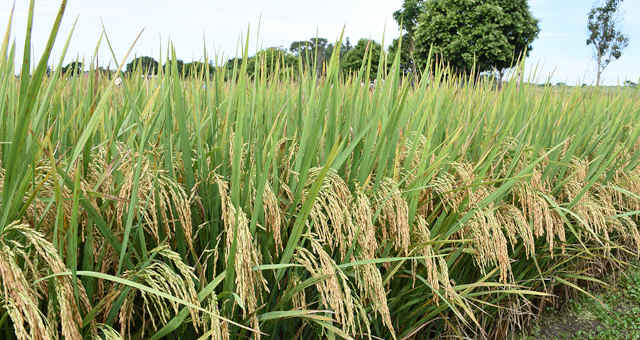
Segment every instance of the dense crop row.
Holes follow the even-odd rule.
[[[341,75],[335,57],[322,76],[309,72],[294,78],[285,70],[271,70],[249,79],[245,65],[237,65],[231,77],[218,73],[206,78],[179,79],[175,73],[151,79],[127,77],[120,87],[96,74],[64,79],[58,69],[45,78],[46,58],[28,77],[14,78],[14,51],[4,40],[0,63],[0,335],[6,339],[158,338],[375,338],[419,339],[443,335],[503,337],[564,290],[574,291],[639,252],[638,212],[640,208],[640,97],[636,91],[538,88],[512,82],[499,91],[482,82],[469,87],[438,69],[414,86],[399,76],[396,65],[374,89],[361,85],[367,70],[352,76]]]

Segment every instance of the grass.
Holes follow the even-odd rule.
[[[32,71],[29,52],[25,54],[20,79],[14,78],[15,50],[7,33],[0,56],[0,333],[6,339],[92,338],[121,339],[277,338],[414,339],[445,337],[503,338],[526,323],[540,309],[556,301],[558,290],[581,291],[599,275],[620,267],[639,254],[640,234],[637,226],[640,203],[640,93],[629,90],[539,88],[513,81],[497,92],[490,83],[480,82],[471,86],[436,65],[414,88],[400,74],[397,57],[372,90],[362,85],[375,61],[384,69],[387,60],[368,60],[359,73],[345,76],[335,55],[319,75],[314,68],[287,69],[261,59],[250,78],[246,61],[208,76],[180,77],[175,70],[147,80],[138,73],[125,77],[121,87],[92,69],[86,77],[65,77],[59,65],[49,77],[44,73],[57,30],[57,20],[44,55]],[[164,60],[176,60],[168,45]],[[31,51],[28,33],[24,51]]]
[[[640,339],[640,273],[637,266],[616,275],[607,280],[607,287],[594,290],[594,298],[586,296],[580,296],[569,299],[560,311],[551,311],[544,313],[540,320],[536,321],[528,336],[523,336],[522,339],[586,339],[591,340]]]

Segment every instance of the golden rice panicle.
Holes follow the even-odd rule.
[[[353,242],[355,234],[351,213],[351,205],[353,198],[346,184],[332,169],[327,174],[323,181],[321,188],[315,201],[312,207],[309,215],[319,239],[324,244],[328,244],[332,251],[338,247],[341,257],[344,259],[347,249]],[[312,184],[320,173],[321,168],[313,168],[310,172],[307,188],[310,188]]]
[[[587,239],[594,239],[600,236],[604,238],[603,244],[607,255],[611,248],[611,244],[607,216],[612,213],[607,209],[607,203],[600,200],[595,194],[596,188],[592,188],[583,193],[581,197],[578,196],[587,184],[587,175],[589,167],[589,162],[585,160],[574,159],[571,165],[571,169],[570,178],[564,186],[564,193],[568,201],[572,202],[579,198],[573,208],[577,216],[584,222],[582,225],[590,231],[586,235]]]
[[[496,214],[498,221],[505,229],[513,250],[518,242],[517,236],[521,239],[525,248],[526,259],[535,256],[535,242],[533,233],[526,218],[524,216],[521,210],[512,205],[507,205],[500,208]]]
[[[637,223],[629,216],[621,216],[617,218],[610,221],[612,228],[621,238],[627,248],[632,250],[635,253],[636,257],[640,256],[640,232]]]
[[[82,317],[81,308],[90,309],[90,303],[83,285],[78,284],[78,296],[79,300],[76,302],[71,278],[67,276],[56,277],[54,289],[59,304],[60,312],[60,319],[62,326],[62,335],[67,339],[82,339],[78,326],[82,325]],[[25,225],[24,228],[20,228],[20,233],[28,240],[30,245],[47,266],[54,273],[59,273],[66,272],[67,268],[54,246],[40,233]],[[92,322],[89,329],[93,331],[94,325]]]
[[[313,251],[312,252],[304,248],[298,248],[296,255],[296,260],[300,264],[310,273],[312,277],[327,277],[314,285],[320,294],[320,300],[324,307],[331,309],[334,313],[335,321],[341,325],[343,330],[348,334],[354,335],[356,330],[356,321],[353,296],[349,286],[347,277],[338,269],[335,263],[317,240],[310,239]]]
[[[0,264],[1,277],[5,302],[15,308],[8,308],[10,316],[16,325],[16,334],[21,338],[28,334],[27,338],[36,338],[52,336],[57,333],[50,329],[49,323],[43,319],[38,306],[38,301],[41,293],[47,297],[47,289],[40,284],[40,293],[36,292],[29,283],[42,277],[42,269],[37,265],[46,265],[46,270],[55,273],[62,273],[67,271],[66,267],[54,246],[39,233],[27,225],[14,222],[4,228],[0,237],[0,245],[1,249]],[[62,335],[67,339],[83,339],[79,327],[82,323],[81,306],[88,308],[89,302],[84,289],[80,284],[78,290],[80,303],[76,303],[75,296],[70,276],[59,276],[54,281],[54,290],[58,304],[59,313]],[[7,238],[13,233],[20,235],[27,242],[23,244]],[[17,265],[18,261],[25,263],[28,270],[28,274]],[[29,329],[29,334],[24,327],[25,322]],[[95,325],[91,324],[91,330]]]
[[[218,302],[216,294],[210,294],[203,303],[203,308],[213,315],[205,314],[203,318],[203,334],[209,334],[209,338],[212,340],[229,340],[230,335],[229,334],[228,323],[215,316],[219,316],[220,314],[218,306]]]
[[[452,281],[449,276],[448,265],[445,258],[441,257],[438,257],[438,269],[440,285],[443,288],[445,297],[448,299],[452,299],[457,297],[458,295],[455,290],[453,286]]]
[[[129,150],[126,146],[118,144],[120,160],[118,168],[114,169],[104,161],[100,161],[98,157],[105,157],[105,152],[99,151],[95,157],[99,168],[93,169],[95,180],[102,180],[101,173],[117,171],[122,177],[122,184],[114,195],[110,186],[100,186],[109,191],[102,193],[107,197],[117,197],[116,212],[116,224],[119,230],[124,230],[125,216],[128,212],[134,184],[138,158],[142,157],[137,197],[138,201],[137,208],[137,214],[144,221],[143,228],[153,237],[156,242],[160,242],[159,230],[163,227],[165,235],[170,236],[175,235],[175,229],[179,226],[183,229],[188,247],[193,251],[193,236],[191,210],[192,198],[179,183],[165,174],[165,171],[156,169],[147,154],[142,154]]]
[[[191,250],[195,250],[193,246],[194,235],[192,225],[191,205],[195,198],[195,192],[188,195],[183,186],[162,172],[157,172],[157,183],[154,187],[160,200],[159,202],[152,201],[150,205],[155,204],[159,204],[159,209],[163,215],[163,220],[165,223],[165,230],[169,229],[168,225],[171,225],[173,233],[167,234],[175,234],[176,228],[181,227],[183,231],[187,245]],[[153,189],[146,193],[146,197],[151,198],[154,196]],[[156,226],[160,224],[156,219],[152,221]],[[154,207],[149,207],[148,210],[155,212]],[[163,214],[168,212],[169,216]]]
[[[508,244],[507,239],[503,231],[503,226],[500,222],[500,218],[495,215],[499,214],[493,204],[481,209],[477,205],[490,195],[490,188],[484,185],[477,184],[475,175],[473,171],[474,167],[469,163],[451,163],[459,182],[463,185],[463,190],[459,190],[457,195],[468,198],[467,210],[473,211],[473,216],[464,228],[457,232],[462,239],[466,233],[471,235],[474,241],[473,243],[476,251],[475,259],[483,272],[488,266],[493,265],[498,266],[500,270],[500,280],[506,283],[509,279],[511,275],[511,262],[508,252]],[[464,199],[460,197],[454,200],[461,203]],[[515,232],[511,237],[515,238]]]
[[[533,225],[533,233],[535,237],[541,237],[546,234],[546,240],[549,247],[549,251],[552,257],[554,256],[555,238],[557,237],[562,242],[566,241],[565,236],[564,225],[559,215],[553,209],[552,204],[556,204],[555,201],[547,202],[554,199],[548,184],[542,180],[542,174],[538,169],[534,169],[529,180],[519,182],[514,188],[514,195],[518,200],[524,216]]]
[[[631,171],[617,170],[613,179],[613,184],[618,187],[622,188],[632,193],[640,193],[640,165]],[[613,188],[610,191],[617,206],[622,209],[630,211],[635,211],[640,210],[640,199]]]
[[[306,294],[304,289],[300,289],[293,295],[292,300],[293,306],[297,309],[307,309]],[[291,273],[291,277],[288,283],[288,290],[293,289],[297,286],[303,283],[298,275],[295,271]]]
[[[507,240],[493,208],[489,207],[484,209],[477,209],[473,217],[466,228],[473,236],[476,253],[475,258],[483,271],[490,265],[495,265],[499,267],[500,271],[500,281],[506,283],[511,275],[511,262],[509,257]]]
[[[34,170],[34,177],[33,182],[36,183],[38,196],[46,199],[37,198],[27,207],[23,221],[31,225],[41,225],[39,230],[49,235],[53,234],[52,226],[55,225],[57,205],[61,203],[57,199],[52,206],[49,200],[56,197],[56,190],[60,190],[62,199],[62,217],[67,218],[71,217],[72,203],[72,193],[70,189],[64,185],[60,185],[59,176],[56,172],[55,168],[46,164],[37,166]],[[81,186],[85,186],[84,181],[81,181]],[[0,190],[2,179],[0,176]],[[29,198],[25,197],[25,201]]]
[[[387,298],[381,274],[379,270],[374,263],[367,263],[356,267],[357,282],[361,298],[368,300],[372,303],[374,311],[380,315],[385,325],[395,338],[395,332],[391,320],[390,313],[387,302]],[[372,221],[372,213],[369,200],[362,192],[359,192],[354,203],[353,211],[354,213],[354,219],[358,233],[357,238],[360,249],[360,259],[367,260],[371,260],[375,259],[377,244],[375,232],[375,227]]]
[[[421,160],[420,156],[424,151],[427,144],[427,138],[422,134],[416,131],[409,133],[405,143],[398,142],[399,157],[397,155],[395,164],[396,168],[394,174],[402,172],[402,174],[410,181],[417,179],[417,174],[413,170],[421,166]],[[410,164],[407,164],[406,158],[410,158]]]
[[[435,193],[439,195],[445,209],[449,211],[457,212],[460,207],[465,196],[456,191],[458,185],[456,180],[454,176],[446,172],[443,172],[431,181]]]
[[[153,289],[171,295],[188,302],[196,306],[200,305],[194,285],[193,269],[183,263],[178,254],[170,250],[166,244],[151,251],[158,258],[140,270],[125,273],[124,277],[135,282],[140,282]],[[132,290],[126,295],[119,314],[121,331],[124,337],[130,338],[132,329],[138,329],[138,327],[132,328],[133,323],[138,321],[141,316],[142,325],[140,328],[144,337],[148,321],[153,331],[158,329],[169,322],[173,316],[177,314],[182,306],[173,301],[169,301],[162,297],[142,291]],[[197,310],[190,310],[193,325],[197,329],[202,324]],[[116,286],[112,294],[120,294],[125,287]],[[142,307],[137,306],[135,302],[138,295],[143,301]],[[169,265],[170,263],[178,269],[178,273]]]
[[[378,243],[376,237],[376,228],[373,222],[373,213],[370,200],[368,198],[359,188],[356,199],[355,199],[352,211],[355,224],[355,228],[358,232],[357,238],[363,258],[370,259],[374,259],[378,248]]]
[[[0,281],[2,284],[2,296],[1,301],[13,323],[14,331],[16,337],[21,340],[28,340],[32,339],[41,340],[45,340],[53,338],[53,334],[46,319],[39,310],[38,305],[39,296],[25,276],[21,268],[16,262],[15,253],[3,242],[0,252]]]
[[[181,277],[183,284],[179,287],[182,288],[181,293],[185,300],[197,306],[199,304],[198,295],[196,290],[195,281],[196,277],[194,274],[194,268],[185,264],[179,254],[171,249],[167,246],[161,246],[156,252],[165,259],[165,263],[172,263],[177,270],[177,274]],[[191,320],[196,328],[201,322],[198,311],[196,310],[190,309]]]
[[[283,250],[283,246],[281,233],[282,223],[282,216],[280,210],[279,201],[268,182],[265,185],[263,199],[265,222],[266,226],[273,236],[275,246],[276,254],[279,254]]]
[[[403,197],[397,184],[392,179],[386,178],[382,182],[378,191],[374,194],[376,207],[381,211],[378,218],[378,222],[382,229],[382,239],[392,239],[394,244],[394,248],[406,255],[410,244],[410,228],[408,220],[408,205],[406,201]]]
[[[438,270],[438,265],[434,250],[431,244],[431,234],[426,221],[422,216],[418,216],[416,225],[413,232],[414,238],[412,244],[415,245],[417,252],[424,257],[421,261],[424,261],[427,273],[427,280],[435,292],[440,290],[440,280],[441,276]],[[439,299],[437,294],[434,294],[434,299],[436,303],[439,303]],[[415,276],[415,268],[413,275]],[[415,281],[415,277],[412,279]],[[447,281],[449,280],[447,276]]]
[[[236,287],[236,291],[246,307],[243,311],[243,316],[251,315],[254,328],[259,330],[259,323],[255,314],[262,291],[268,292],[267,282],[260,271],[254,271],[253,267],[261,265],[262,260],[261,255],[249,229],[249,222],[246,216],[242,210],[236,210],[231,201],[228,195],[228,184],[221,178],[216,176],[216,182],[218,186],[221,198],[222,215],[226,237],[226,241],[225,254],[227,259],[230,255],[231,246],[235,239],[237,243],[234,263],[236,275],[235,279]],[[255,333],[256,338],[260,337],[259,333]]]
[[[115,330],[111,327],[107,325],[103,324],[99,324],[95,327],[97,327],[97,335],[93,338],[97,339],[108,340],[124,340],[124,338]]]

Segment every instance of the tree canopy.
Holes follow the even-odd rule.
[[[204,75],[212,76],[215,71],[216,67],[210,63],[206,63],[201,61],[192,61],[194,62],[185,63],[182,68],[182,74],[186,77],[201,77]]]
[[[400,43],[400,38],[394,39],[389,49],[389,61],[391,62],[395,59],[396,53],[400,52],[400,69],[404,74],[415,72],[415,65],[414,60],[412,57],[411,45],[409,45],[408,40],[410,39],[408,33],[405,33],[402,37],[402,44],[401,49],[402,50],[398,51]]]
[[[126,73],[131,73],[139,69],[144,75],[154,75],[158,73],[159,64],[154,58],[147,56],[141,56],[143,57],[138,57],[134,59],[129,63],[127,64],[126,69]]]
[[[68,64],[62,68],[62,73],[69,76],[74,76],[79,75],[83,72],[84,66],[82,62],[79,61],[75,61]]]
[[[176,61],[175,59],[176,69],[179,75],[183,74],[184,63],[182,60],[178,59]],[[166,73],[171,73],[172,71],[172,61],[170,60],[163,65],[163,72]]]
[[[382,45],[373,40],[360,39],[354,48],[347,53],[342,64],[342,68],[345,72],[352,73],[357,73],[368,59],[371,55],[371,63],[370,78],[374,79],[378,73],[379,59],[382,52]],[[367,59],[364,59],[366,55]]]
[[[586,42],[587,45],[592,45],[594,49],[594,58],[596,62],[597,70],[596,86],[600,85],[601,75],[609,64],[612,61],[620,58],[622,54],[622,50],[628,46],[629,40],[625,35],[618,31],[616,17],[622,0],[605,0],[607,1],[591,9],[588,15],[588,24],[589,36]]]
[[[264,72],[268,75],[273,74],[277,68],[281,69],[292,68],[297,65],[298,61],[295,55],[282,48],[276,47],[271,47],[259,51],[256,55],[252,56],[247,59],[247,73],[251,76],[255,76],[256,66],[257,66],[259,72]],[[244,60],[241,58],[232,58],[226,62],[224,67],[227,71],[227,76],[230,76],[235,64],[238,69]]]
[[[405,0],[402,6],[402,8],[393,13],[393,17],[404,33],[402,37],[403,44],[401,52],[401,67],[403,71],[415,73],[415,59],[414,55],[415,47],[415,42],[414,37],[419,18],[424,9],[424,0]],[[398,46],[399,40],[395,39],[392,44],[390,52],[395,54]]]
[[[538,20],[531,15],[527,0],[432,0],[424,3],[415,33],[416,60],[421,67],[425,67],[431,48],[437,58],[449,65],[455,72],[469,74],[475,65],[475,72],[494,71],[501,71],[510,67],[520,58],[531,52],[531,44],[539,33]]]

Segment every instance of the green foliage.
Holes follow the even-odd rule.
[[[531,340],[545,338],[576,340],[601,340],[640,339],[640,272],[636,262],[629,270],[609,275],[606,280],[606,286],[597,285],[597,286],[590,285],[593,297],[583,295],[565,301],[560,310],[551,309],[536,322],[526,336],[519,340]]]
[[[606,0],[598,6],[595,6],[589,11],[587,27],[589,31],[589,36],[586,42],[587,45],[593,45],[594,53],[597,69],[596,87],[600,85],[601,75],[611,61],[621,58],[622,50],[628,46],[630,40],[625,35],[618,30],[617,16],[622,0]]]
[[[393,18],[402,28],[405,33],[403,36],[403,42],[401,58],[401,69],[405,72],[410,72],[415,74],[417,72],[414,53],[415,49],[415,33],[420,16],[424,10],[424,0],[405,0],[403,3],[402,8],[393,13]],[[391,47],[391,54],[395,53],[398,43],[398,39],[395,39]]]
[[[368,60],[371,60],[370,79],[375,79],[379,69],[379,61],[381,53],[383,52],[381,44],[373,40],[364,39],[360,39],[354,48],[347,53],[342,63],[342,70],[348,74],[357,74],[362,68],[367,66]]]
[[[323,66],[327,66],[329,60],[332,55],[334,50],[337,46],[333,43],[329,43],[327,39],[323,38],[312,38],[305,41],[296,41],[291,44],[289,50],[293,55],[301,59],[302,63],[304,69],[309,69],[315,65],[317,73],[322,75],[325,70]],[[340,61],[353,49],[353,47],[348,37],[347,37],[340,47],[339,57]]]
[[[400,54],[400,70],[404,73],[410,73],[414,71],[414,59],[412,58],[410,40],[410,35],[407,33],[400,38],[394,39],[389,49],[389,59],[393,60],[398,52],[399,45],[402,38],[402,42]]]
[[[426,2],[415,33],[416,49],[416,59],[420,67],[425,67],[431,50],[440,61],[449,65],[458,73],[469,74],[473,69],[477,73],[488,71],[500,71],[512,67],[517,60],[530,52],[532,43],[539,33],[538,20],[532,17],[527,0],[434,0]]]
[[[84,71],[84,67],[83,63],[78,61],[75,61],[68,64],[62,68],[62,73],[68,76],[76,76],[82,74]]]
[[[404,0],[402,8],[394,12],[393,15],[394,20],[401,26],[403,30],[409,34],[412,37],[418,24],[418,20],[424,9],[425,0]]]
[[[286,74],[285,70],[293,71],[297,72],[298,58],[294,55],[281,48],[276,47],[272,47],[260,51],[255,55],[248,58],[246,64],[246,72],[253,78],[258,70],[258,74],[272,75],[278,71],[278,73]],[[243,63],[243,58],[232,58],[225,63],[226,75],[231,76],[235,67],[238,72]],[[302,50],[298,53],[305,53],[306,50]]]
[[[184,66],[184,61],[177,59],[176,61],[175,59],[176,70],[180,76],[183,74]],[[163,66],[163,71],[165,74],[170,73],[173,71],[172,64],[173,61],[169,60]]]
[[[208,76],[206,77],[211,77],[215,73],[216,69],[215,65],[199,61],[194,61],[187,63],[183,64],[181,71],[178,63],[178,69],[180,70],[180,74],[184,75],[186,77],[199,77],[197,78]]]
[[[115,72],[115,71],[108,68],[100,67],[99,67],[94,71],[97,73],[101,76],[106,78],[110,78],[114,76]]]
[[[159,64],[154,58],[147,56],[143,56],[135,58],[130,62],[126,66],[126,72],[130,74],[135,72],[139,72],[144,75],[156,75],[158,72]]]
[[[250,74],[255,72],[255,65],[259,69],[263,69],[266,74],[275,74],[278,67],[281,70],[296,68],[298,62],[297,58],[283,49],[274,47],[272,47],[259,51],[254,57],[250,58],[248,69]]]

